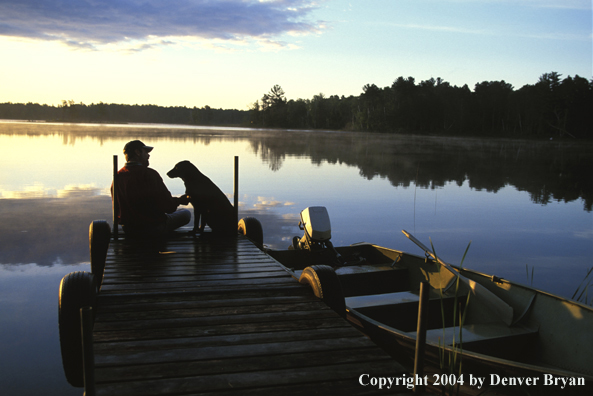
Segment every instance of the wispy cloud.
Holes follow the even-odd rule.
[[[586,10],[592,10],[592,5],[590,0],[449,0],[450,2],[457,3],[470,3],[474,4],[479,3],[508,3],[514,6],[522,5],[537,8],[550,8],[563,9]]]
[[[592,5],[590,0],[522,0],[527,4],[535,7],[548,8],[568,9],[583,10],[591,10]]]
[[[527,33],[510,30],[500,31],[502,30],[476,29],[466,28],[455,26],[422,25],[420,24],[394,24],[392,23],[389,25],[404,29],[434,31],[444,33],[455,33],[473,35],[479,35],[505,37],[520,37],[536,39],[555,40],[565,40],[576,41],[591,40],[591,34],[583,34],[559,32]]]
[[[102,190],[93,185],[68,185],[61,189],[50,188],[40,183],[36,183],[32,185],[24,187],[24,189],[19,191],[0,190],[0,198],[5,199],[26,199],[49,198],[76,198],[91,197],[110,194],[109,188]]]
[[[492,35],[493,33],[492,31],[481,29],[473,29],[465,28],[454,26],[424,25],[420,24],[395,24],[391,23],[390,26],[395,26],[400,28],[420,30],[424,30],[440,32],[457,33],[469,34]]]
[[[303,34],[319,32],[323,27],[322,22],[311,21],[311,14],[317,7],[317,3],[310,0],[92,0],[1,0],[0,5],[0,36],[7,36],[42,40],[59,41],[73,48],[86,49],[97,49],[107,45],[136,42],[136,50],[142,50],[168,41],[172,38],[197,39],[213,39],[233,41],[276,42],[276,38],[285,34]],[[278,40],[277,45],[284,44]]]

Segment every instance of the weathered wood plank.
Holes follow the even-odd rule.
[[[190,394],[194,392],[200,392],[232,389],[239,392],[245,388],[263,387],[292,384],[298,386],[304,383],[327,382],[338,380],[351,381],[350,387],[360,386],[358,379],[361,373],[368,373],[375,376],[393,375],[394,364],[391,360],[374,362],[363,365],[359,363],[350,363],[312,367],[304,367],[298,370],[292,368],[275,370],[240,373],[226,373],[215,375],[174,378],[159,380],[153,380],[133,381],[124,383],[106,384],[97,391],[97,395],[124,395],[128,396],[139,395]]]
[[[347,380],[328,381],[305,383],[301,383],[297,386],[291,384],[280,386],[274,386],[249,388],[245,388],[238,391],[233,390],[198,393],[193,392],[186,395],[197,396],[213,395],[220,396],[235,396],[239,394],[242,396],[276,396],[280,395],[285,396],[300,396],[304,395],[311,396],[343,395],[354,396],[380,395],[401,396],[409,396],[413,393],[403,385],[396,388],[389,389],[370,386],[361,386],[357,383],[353,384],[352,378]],[[399,372],[390,376],[402,376]]]
[[[214,359],[203,361],[177,362],[150,364],[139,366],[132,365],[126,366],[108,366],[96,368],[96,379],[98,383],[150,379],[162,379],[187,376],[220,374],[227,372],[243,372],[268,370],[288,368],[297,369],[304,367],[310,367],[327,365],[337,361],[342,363],[357,362],[369,362],[385,360],[386,356],[382,351],[374,347],[357,349],[356,354],[349,350],[337,350],[330,353],[326,351],[314,351],[291,355],[289,359],[271,359],[266,356],[252,356],[230,359]]]
[[[279,283],[277,284],[259,285],[255,284],[251,285],[243,285],[241,288],[234,285],[224,285],[213,288],[195,288],[191,289],[187,288],[172,289],[140,290],[113,290],[110,292],[105,292],[101,291],[102,295],[103,299],[132,297],[148,298],[154,298],[179,295],[195,295],[215,293],[221,291],[229,293],[250,292],[258,291],[265,294],[268,290],[275,291],[281,291],[285,289],[296,292],[303,290],[306,287],[297,283]]]
[[[223,335],[242,334],[262,332],[262,333],[269,332],[293,330],[307,331],[313,329],[350,326],[343,321],[337,320],[335,316],[328,312],[324,314],[317,317],[307,317],[297,320],[270,322],[232,323],[207,324],[203,326],[184,327],[174,328],[163,328],[145,329],[141,331],[134,329],[127,330],[123,329],[115,328],[108,331],[94,332],[94,343],[139,340],[150,340],[198,337],[214,335]]]
[[[215,290],[188,292],[172,292],[160,291],[152,293],[114,294],[107,295],[103,294],[99,296],[100,301],[100,305],[99,309],[106,307],[116,306],[125,308],[126,305],[159,303],[168,302],[185,302],[198,301],[243,299],[258,298],[295,297],[305,297],[319,301],[313,295],[308,287],[296,283],[288,286],[284,286],[265,288],[240,288],[242,289],[222,287]]]
[[[202,281],[236,279],[274,278],[280,277],[287,278],[290,276],[285,271],[279,270],[281,271],[268,271],[233,273],[205,274],[193,275],[195,274],[190,274],[171,276],[161,275],[134,277],[133,278],[127,277],[122,278],[116,277],[110,277],[102,283],[105,285],[125,284],[156,283],[172,283],[181,282]]]
[[[217,260],[227,258],[231,259],[232,257],[247,259],[252,259],[256,261],[266,261],[267,255],[260,251],[243,251],[239,252],[226,250],[227,251],[207,252],[201,252],[190,249],[186,251],[171,251],[167,252],[149,251],[136,251],[132,252],[124,251],[113,251],[108,253],[106,258],[107,262],[121,263],[129,265],[134,264],[134,261],[142,258],[167,259],[173,260],[178,258],[182,259],[193,258],[197,258],[203,261],[212,260]]]
[[[327,339],[310,342],[290,341],[278,343],[264,343],[240,345],[226,345],[208,346],[196,348],[171,349],[123,352],[115,354],[111,353],[107,355],[95,354],[95,363],[96,367],[112,365],[123,365],[142,364],[166,362],[187,361],[232,358],[252,356],[274,356],[316,351],[351,350],[372,346],[372,342],[364,337],[352,337],[350,338]]]
[[[318,309],[307,311],[275,312],[269,313],[236,314],[204,317],[190,318],[152,319],[113,322],[97,321],[94,328],[95,332],[109,331],[119,329],[135,329],[139,331],[150,329],[165,328],[176,328],[208,325],[213,326],[223,324],[259,322],[264,322],[287,321],[309,319],[325,317],[335,317],[335,312],[328,309],[323,309],[320,305]]]
[[[97,343],[95,347],[95,354],[102,355],[110,354],[113,355],[123,355],[133,352],[140,352],[149,350],[154,351],[159,350],[223,346],[242,345],[266,343],[298,342],[309,341],[320,341],[326,339],[348,338],[355,337],[359,338],[357,334],[352,332],[349,326],[345,325],[341,327],[333,327],[309,329],[307,332],[296,330],[255,333],[212,335],[200,337],[193,337],[153,340],[137,340],[103,343]]]
[[[277,265],[263,260],[262,261],[243,264],[235,261],[227,264],[219,262],[206,264],[202,263],[198,265],[194,263],[183,262],[179,264],[172,262],[168,262],[166,267],[160,269],[167,273],[191,273],[202,274],[233,271],[242,272],[248,272],[266,270],[284,270]],[[146,267],[140,265],[123,267],[115,265],[106,268],[105,273],[111,276],[116,276],[120,273],[126,276],[141,276],[147,271]],[[158,268],[149,268],[154,272]]]
[[[101,289],[101,293],[108,292],[137,291],[147,290],[170,289],[187,289],[187,290],[203,288],[214,288],[222,286],[244,287],[255,286],[259,286],[263,287],[267,285],[293,284],[295,279],[285,276],[277,276],[275,277],[244,279],[203,280],[199,280],[192,282],[170,282],[166,283],[156,282],[134,283],[117,283],[111,284],[105,281]]]
[[[188,309],[137,310],[132,312],[113,313],[103,312],[98,312],[96,318],[102,322],[156,320],[167,319],[195,318],[216,316],[235,315],[260,314],[286,312],[294,312],[320,310],[330,309],[317,301],[311,301],[309,302],[295,302],[291,304],[237,305],[225,305],[210,307],[204,307]]]
[[[169,310],[180,309],[199,309],[221,307],[234,307],[239,304],[242,306],[263,306],[271,304],[288,304],[318,301],[319,300],[310,295],[288,295],[290,296],[266,297],[236,297],[242,300],[237,302],[236,298],[217,299],[213,298],[165,300],[157,299],[150,302],[146,302],[111,305],[102,304],[96,311],[97,315],[103,320],[102,313],[108,313]]]

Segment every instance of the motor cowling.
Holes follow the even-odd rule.
[[[331,225],[329,215],[326,208],[321,206],[305,208],[300,214],[301,220],[299,224],[299,228],[304,229],[306,235],[314,242],[323,242],[331,240]]]
[[[302,238],[294,237],[293,240],[293,248],[296,250],[312,250],[328,248],[334,249],[330,241],[331,237],[331,225],[328,212],[326,208],[321,206],[315,206],[304,209],[300,214],[301,219],[299,223],[299,228],[305,232]]]
[[[331,265],[339,266],[348,265],[358,265],[364,262],[364,258],[357,256],[349,257],[345,258],[335,249],[331,241],[331,225],[328,212],[326,208],[321,206],[314,206],[304,209],[300,214],[301,219],[299,223],[299,228],[304,231],[303,237],[294,236],[292,246],[288,249],[312,251],[326,251],[330,253],[330,258]]]

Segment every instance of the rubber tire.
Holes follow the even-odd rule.
[[[345,298],[339,278],[332,267],[325,265],[313,265],[305,268],[302,273],[299,279],[299,283],[310,285],[315,295],[327,304],[332,309],[342,316],[346,316]]]
[[[80,314],[80,309],[87,306],[94,307],[97,293],[96,282],[92,273],[83,271],[78,271],[70,273],[63,277],[60,284],[59,297],[59,333],[63,367],[67,381],[74,387],[84,387],[81,327]]]
[[[241,219],[238,224],[238,232],[250,239],[259,249],[263,249],[263,229],[261,223],[256,218],[252,217],[247,217]]]
[[[111,229],[108,223],[104,220],[95,220],[90,224],[89,231],[89,248],[90,254],[91,272],[95,275],[95,279],[97,283],[97,288],[100,290],[102,284],[107,253],[111,237]]]

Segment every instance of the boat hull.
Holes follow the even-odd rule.
[[[425,355],[426,373],[431,380],[431,375],[453,374],[483,378],[490,387],[502,386],[504,381],[535,382],[528,386],[532,394],[552,394],[559,389],[577,395],[590,395],[593,384],[593,309],[585,305],[495,277],[455,266],[454,270],[482,289],[486,290],[512,309],[513,324],[509,324],[497,319],[495,311],[484,305],[471,287],[460,287],[456,275],[437,263],[416,255],[368,244],[360,244],[336,248],[342,256],[350,258],[350,262],[336,263],[328,252],[274,251],[268,252],[298,279],[306,266],[328,265],[333,267],[342,286],[347,312],[341,312],[349,322],[411,370],[414,360],[418,306],[418,286],[421,281],[428,281],[433,288],[429,315],[431,323],[428,330]],[[466,313],[461,320],[460,312]]]

